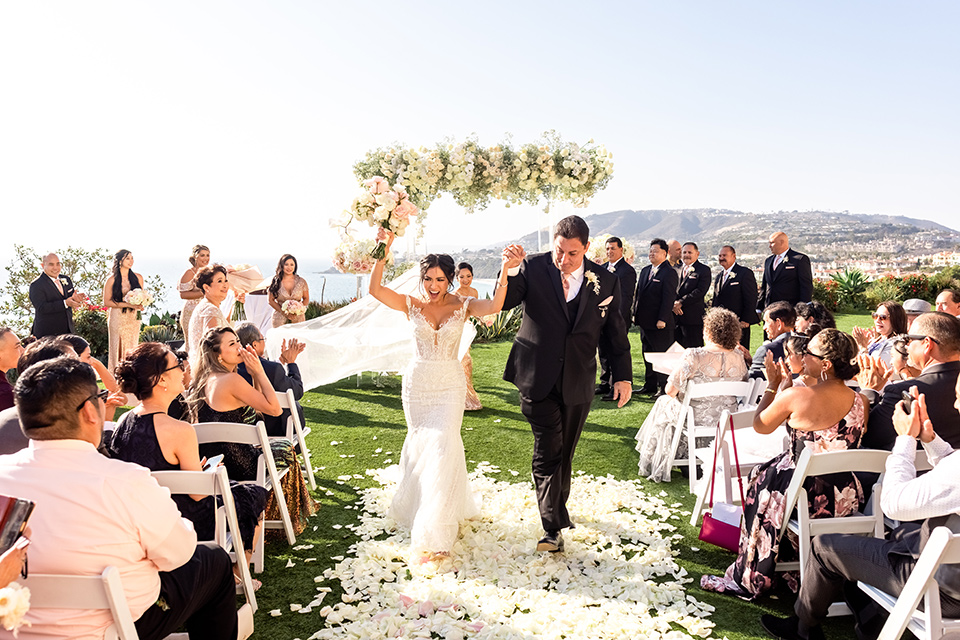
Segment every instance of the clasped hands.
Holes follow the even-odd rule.
[[[920,394],[916,386],[912,386],[909,391],[913,399],[909,414],[906,410],[904,400],[899,401],[894,409],[893,424],[898,435],[907,435],[913,438],[919,438],[922,443],[930,443],[936,435],[927,411],[926,403],[924,394]]]
[[[522,246],[518,244],[511,244],[504,248],[501,255],[502,261],[502,269],[506,269],[508,270],[519,267],[526,255],[526,253]]]

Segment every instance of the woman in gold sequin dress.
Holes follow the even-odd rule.
[[[483,408],[472,382],[472,358],[468,349],[461,362],[466,379],[466,389],[465,410],[479,410]],[[478,290],[472,287],[473,269],[469,263],[462,262],[457,265],[457,279],[460,285],[453,294],[463,297],[479,298]]]
[[[182,274],[178,287],[180,298],[185,301],[180,316],[180,324],[183,333],[185,344],[187,343],[192,313],[204,295],[202,291],[195,286],[194,280],[198,271],[210,263],[210,251],[208,247],[197,243],[193,248],[188,259],[192,266]]]
[[[302,303],[304,310],[309,303],[309,289],[306,280],[297,275],[298,264],[295,257],[289,254],[285,254],[281,257],[274,276],[268,290],[268,301],[274,312],[272,326],[277,327],[289,323],[297,323],[305,321],[305,314],[288,314],[283,311],[282,306],[286,301],[295,300]]]
[[[108,369],[111,373],[128,350],[135,348],[139,343],[141,321],[137,313],[143,310],[142,306],[124,302],[124,297],[130,290],[142,289],[143,277],[131,271],[135,259],[130,251],[122,249],[115,254],[111,274],[105,283],[103,291],[104,306],[107,306],[109,346]]]

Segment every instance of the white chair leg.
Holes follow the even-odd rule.
[[[302,430],[297,429],[297,436],[300,446],[301,454],[303,458],[305,468],[306,466],[307,477],[311,490],[316,490],[316,486],[310,453],[305,441]]]

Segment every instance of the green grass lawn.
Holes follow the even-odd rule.
[[[306,639],[325,624],[318,608],[305,615],[289,611],[291,602],[306,605],[314,598],[317,586],[313,579],[335,563],[330,557],[347,554],[356,537],[344,526],[358,521],[357,490],[373,485],[365,471],[398,462],[406,429],[400,398],[400,377],[394,376],[377,377],[366,374],[312,390],[303,399],[307,423],[314,430],[309,437],[315,467],[323,467],[317,474],[317,496],[323,506],[296,543],[314,547],[295,551],[283,541],[269,544],[262,588],[257,595],[260,607],[256,617],[256,639]],[[481,461],[488,461],[502,468],[501,481],[510,479],[509,470],[519,471],[516,482],[529,478],[533,435],[520,412],[516,388],[500,379],[510,343],[474,345],[474,382],[484,406],[481,411],[465,413],[462,434],[470,471]],[[768,611],[784,616],[792,612],[793,595],[782,591],[753,603],[701,591],[698,580],[703,573],[720,574],[735,559],[733,554],[698,541],[698,532],[683,517],[676,526],[685,539],[676,543],[679,562],[694,579],[688,587],[689,594],[716,607],[711,619],[716,623],[713,637],[736,639],[765,638],[758,616]],[[576,452],[574,468],[596,476],[610,474],[619,479],[635,479],[637,458],[634,435],[653,404],[649,399],[636,397],[622,409],[596,399]],[[675,470],[673,482],[659,485],[643,480],[654,494],[662,490],[689,511],[695,500],[687,491],[687,482]],[[833,638],[853,638],[851,618],[838,618],[830,621],[825,631]],[[853,325],[871,326],[869,315],[838,316],[838,327],[849,331]],[[632,331],[635,381],[643,378],[639,333]],[[323,604],[335,604],[340,595],[335,584],[324,584],[334,588]],[[760,344],[760,330],[753,328],[753,348]],[[346,481],[336,479],[344,475],[362,476]],[[268,612],[279,609],[282,615],[273,618]]]

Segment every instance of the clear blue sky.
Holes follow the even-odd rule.
[[[568,140],[602,142],[615,154],[615,178],[584,213],[623,209],[713,207],[755,211],[820,209],[915,216],[958,227],[960,158],[959,4],[955,2],[483,2],[258,2],[218,1],[108,2],[70,0],[0,3],[0,205],[6,229],[0,249],[4,264],[14,241],[42,248],[69,244],[131,249],[141,258],[182,255],[196,241],[211,245],[215,256],[329,255],[336,240],[326,221],[348,205],[356,186],[350,166],[369,149],[396,141],[419,147],[476,134],[482,144],[495,144],[509,132],[519,144],[553,128]],[[431,249],[482,245],[526,233],[543,216],[534,207],[492,208],[467,217],[446,197],[431,207],[426,237]]]

